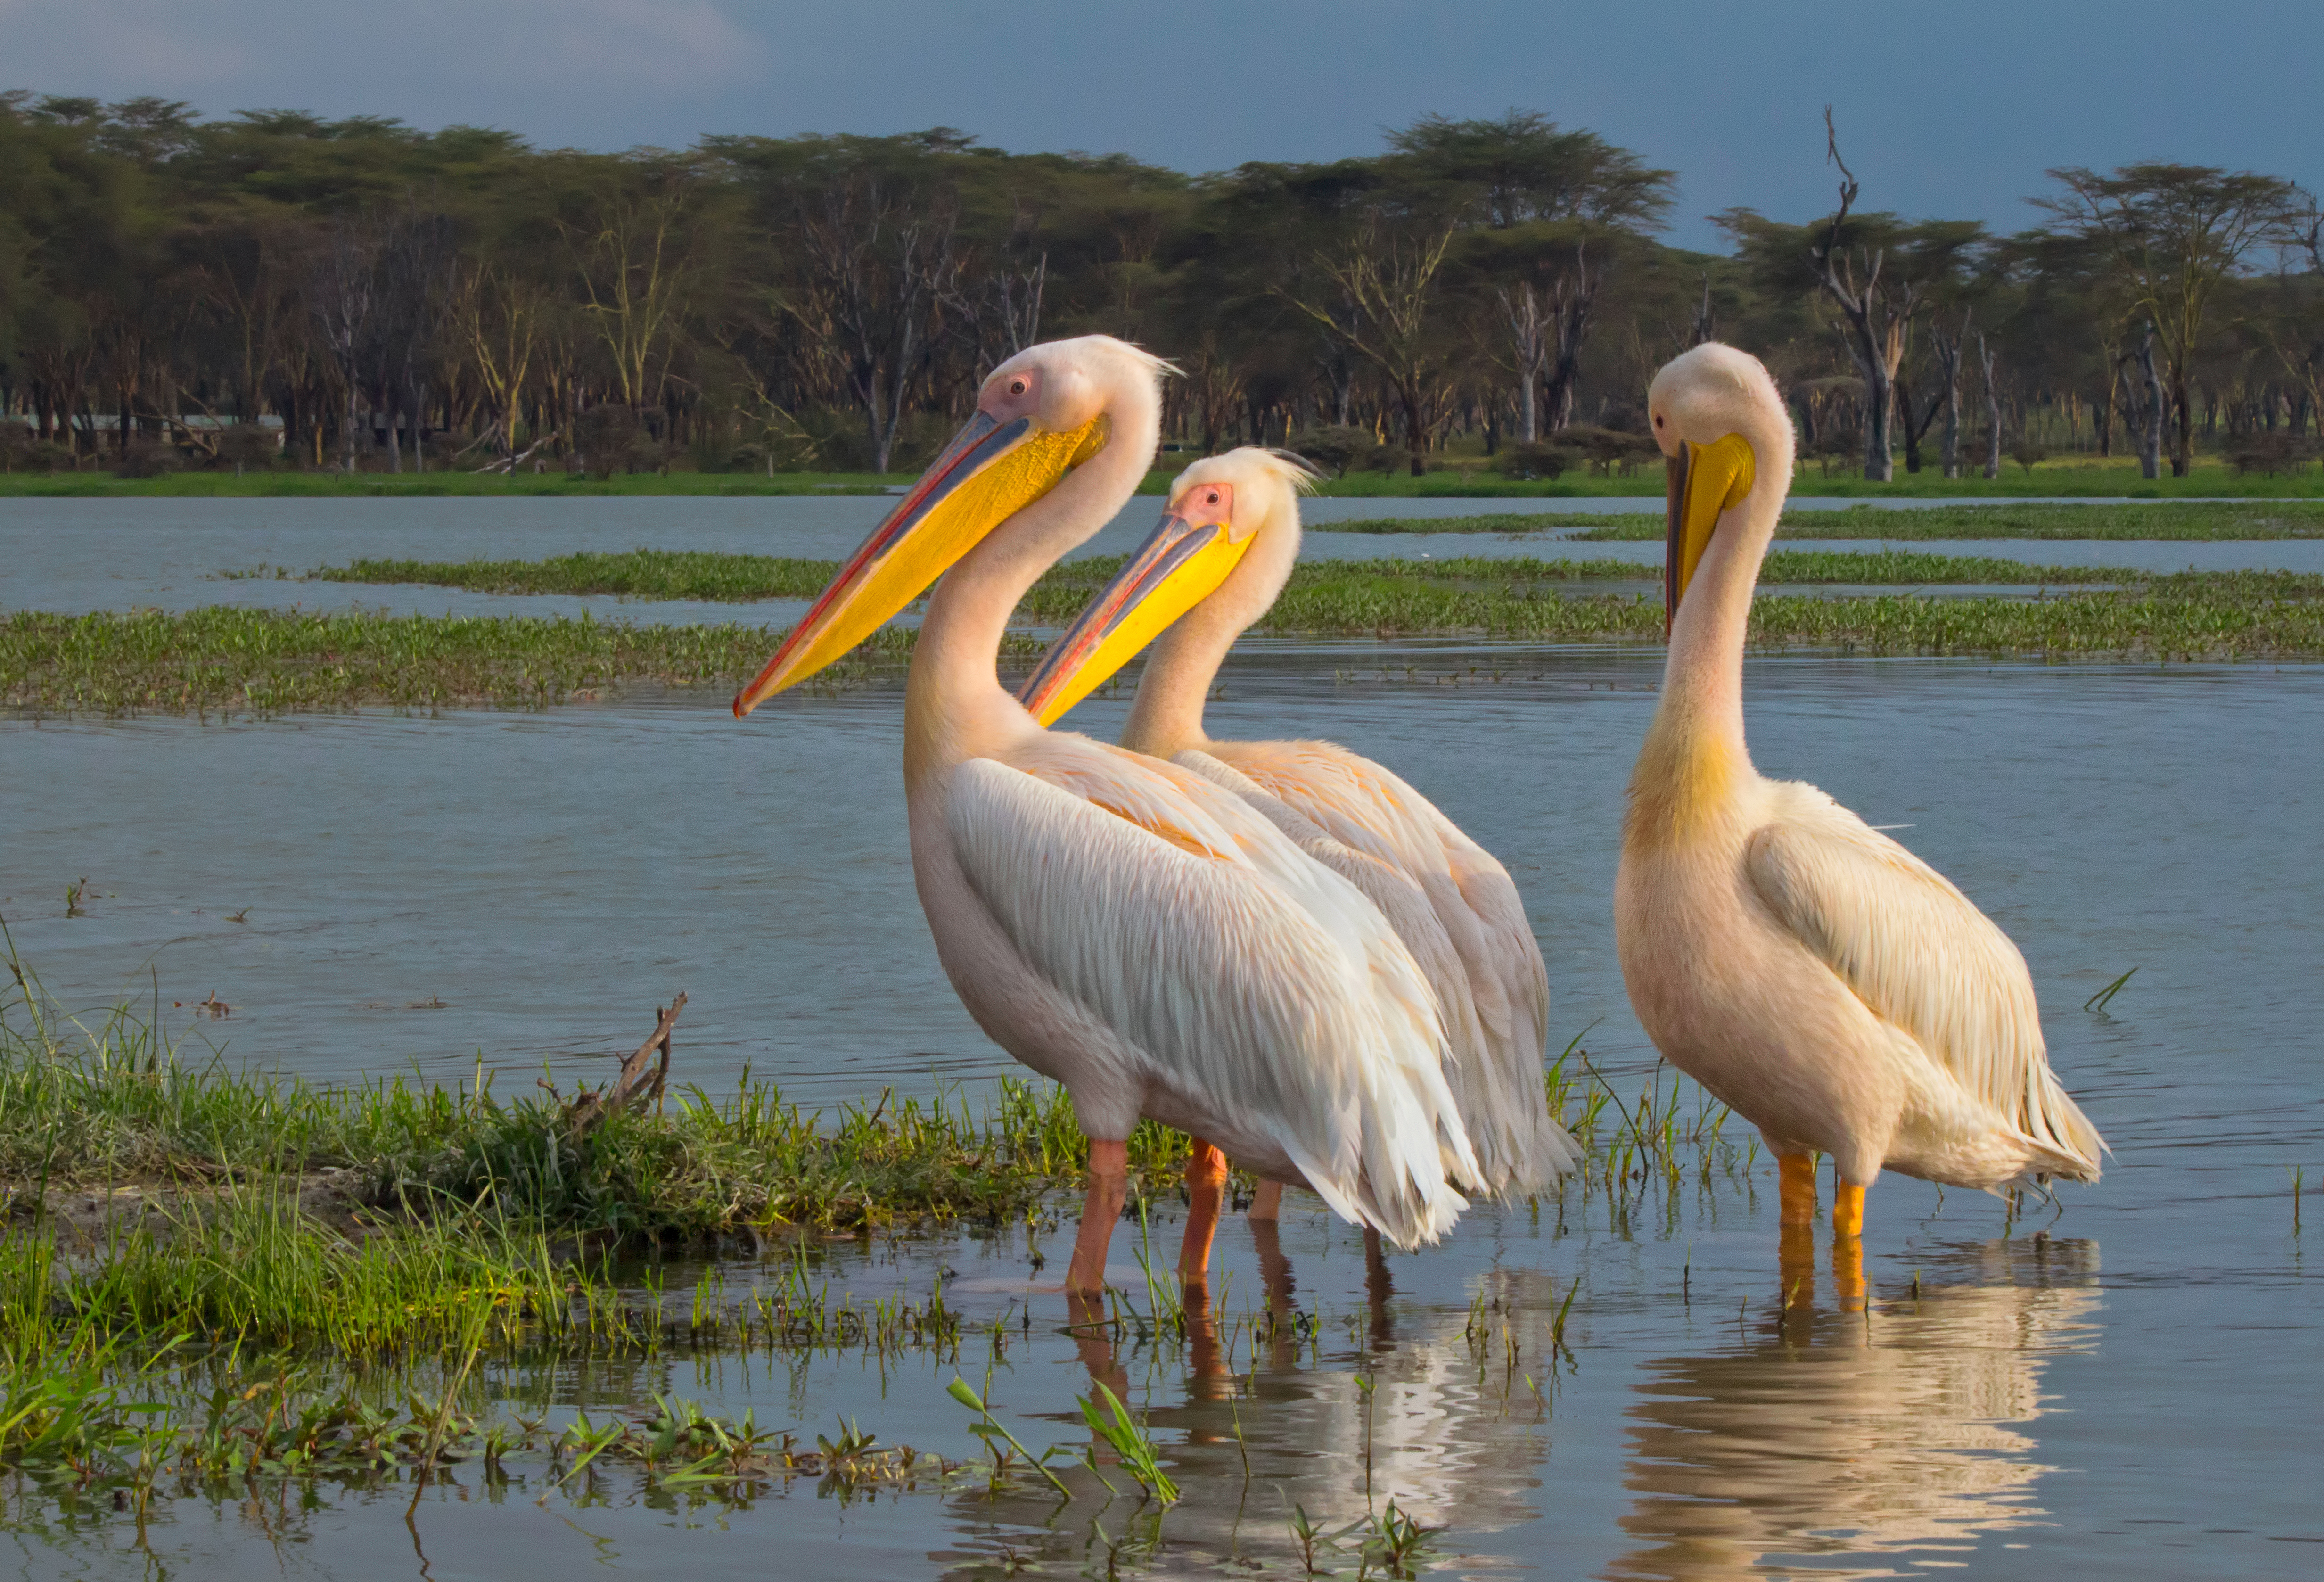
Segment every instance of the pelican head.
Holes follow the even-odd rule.
[[[1236,631],[1270,606],[1296,559],[1300,529],[1296,497],[1314,488],[1317,476],[1300,458],[1248,446],[1194,463],[1174,484],[1163,518],[1120,571],[1054,643],[1019,692],[1019,700],[1044,727],[1054,723],[1190,610],[1221,590],[1241,567],[1253,575],[1234,578]],[[1279,552],[1250,558],[1262,541]]]
[[[733,700],[736,717],[836,661],[915,598],[1002,522],[1048,494],[1068,473],[1105,449],[1111,435],[1110,414],[1126,393],[1141,388],[1149,398],[1167,364],[1111,336],[1091,336],[1029,347],[997,366],[981,386],[974,412],[908,492],[853,554],[756,680]]]
[[[1775,477],[1789,480],[1793,444],[1790,422],[1772,379],[1757,358],[1723,344],[1707,343],[1690,349],[1662,367],[1649,388],[1648,409],[1654,438],[1665,457],[1669,477],[1665,575],[1666,616],[1674,615],[1723,517],[1750,493],[1763,467]]]

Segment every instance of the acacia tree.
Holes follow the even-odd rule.
[[[1432,319],[1445,258],[1455,233],[1448,223],[1370,208],[1344,244],[1315,261],[1336,291],[1330,298],[1285,291],[1285,300],[1380,374],[1402,415],[1411,474],[1424,475],[1435,405],[1449,351]]]
[[[1528,440],[1572,422],[1582,356],[1609,264],[1625,244],[1659,230],[1674,201],[1674,172],[1648,166],[1637,155],[1583,129],[1566,130],[1537,113],[1513,108],[1499,118],[1459,121],[1432,115],[1388,135],[1399,180],[1433,192],[1464,234],[1460,250],[1463,276],[1484,282],[1499,312],[1477,316],[1474,323],[1506,332],[1508,356],[1494,359],[1518,373],[1521,439]]]
[[[2160,162],[2121,166],[2107,176],[2083,167],[2057,167],[2046,172],[2064,191],[2034,201],[2053,217],[2060,230],[2098,245],[2132,291],[2135,310],[2145,316],[2160,346],[2176,422],[2172,458],[2172,476],[2184,477],[2191,466],[2194,419],[2190,375],[2202,339],[2208,310],[2222,282],[2242,270],[2249,254],[2264,245],[2292,242],[2306,196],[2292,181],[2252,172]]]

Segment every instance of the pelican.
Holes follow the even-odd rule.
[[[1649,417],[1670,473],[1665,578],[1670,641],[1661,700],[1633,772],[1615,897],[1618,952],[1629,997],[1645,1029],[1664,1055],[1760,1129],[1779,1162],[1782,1224],[1803,1237],[1817,1209],[1814,1152],[1831,1155],[1838,1180],[1831,1218],[1839,1266],[1853,1266],[1859,1298],[1863,1196],[1885,1168],[1939,1183],[1989,1189],[2054,1177],[2096,1181],[2104,1143],[2049,1070],[2030,972],[2012,941],[1942,875],[1809,784],[1763,779],[1748,759],[1742,713],[1742,656],[1754,584],[1786,494],[1794,454],[1787,410],[1757,359],[1715,342],[1695,347],[1664,366],[1649,388]]]
[[[1235,792],[1309,854],[1360,887],[1388,920],[1427,976],[1448,1022],[1453,1091],[1489,1194],[1522,1198],[1546,1189],[1574,1160],[1573,1143],[1547,1111],[1544,1066],[1549,992],[1543,958],[1508,871],[1410,785],[1378,763],[1325,741],[1213,741],[1204,731],[1204,704],[1217,671],[1238,636],[1274,605],[1296,560],[1302,535],[1296,496],[1314,483],[1304,463],[1246,447],[1194,463],[1175,482],[1162,522],[1053,645],[1018,694],[1038,722],[1050,726],[1150,643],[1154,645],[1120,745],[1172,763]],[[1265,1182],[1253,1216],[1271,1218],[1280,1187]]]
[[[840,571],[734,706],[738,717],[840,658],[941,576],[918,634],[906,692],[904,772],[916,884],[945,970],[978,1025],[1019,1061],[1065,1086],[1090,1144],[1088,1192],[1065,1285],[1080,1297],[1102,1291],[1107,1242],[1126,1195],[1126,1139],[1142,1115],[1195,1136],[1182,1278],[1203,1280],[1227,1155],[1264,1178],[1309,1184],[1339,1213],[1406,1247],[1438,1238],[1466,1205],[1456,1182],[1475,1179],[1477,1165],[1443,1071],[1447,1040],[1429,984],[1375,907],[1232,795],[1186,771],[1067,733],[1045,732],[996,680],[996,655],[1012,609],[1044,570],[1109,521],[1140,483],[1158,442],[1162,362],[1122,342],[1101,335],[1033,347],[1001,364],[981,387],[975,413]]]

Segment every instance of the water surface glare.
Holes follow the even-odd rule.
[[[1341,1525],[1363,1514],[1367,1442],[1373,1494],[1449,1525],[1443,1574],[1698,1578],[1817,1575],[2277,1578],[2313,1574],[2324,1459],[2313,1426],[2319,1330],[2285,1169],[2324,1180],[2324,897],[2310,808],[2324,772],[2324,668],[2104,667],[1754,659],[1746,684],[1754,755],[1766,772],[1808,777],[1935,863],[2019,941],[2041,990],[2053,1063],[2116,1150],[2104,1180],[2008,1226],[1993,1199],[1887,1177],[1872,1194],[1866,1245],[1877,1310],[1783,1314],[1767,1161],[1640,1195],[1471,1216],[1445,1247],[1389,1263],[1396,1293],[1373,1305],[1357,1240],[1305,1205],[1283,1227],[1307,1338],[1228,1353],[1241,1386],[1174,1346],[1077,1346],[1057,1296],[1028,1287],[1034,1245],[1062,1265],[1071,1222],[818,1253],[836,1291],[925,1295],[946,1268],[953,1303],[1019,1337],[992,1371],[995,1410],[1034,1445],[1086,1442],[1069,1413],[1095,1370],[1147,1411],[1187,1502],[1160,1518],[1156,1575],[1291,1574],[1283,1506]],[[602,1073],[675,989],[689,991],[678,1070],[718,1095],[745,1063],[812,1103],[1005,1070],[943,984],[910,889],[898,769],[899,693],[786,697],[741,725],[698,696],[525,713],[0,723],[0,911],[60,999],[96,1006],[129,992],[235,1006],[206,1030],[229,1054],[330,1079],[411,1069],[447,1080],[483,1062],[515,1092],[546,1062]],[[1652,1059],[1622,995],[1607,919],[1623,785],[1659,680],[1659,652],[1352,643],[1260,644],[1237,655],[1208,720],[1218,735],[1325,735],[1401,769],[1512,867],[1550,960],[1556,1043],[1575,1033],[1630,1092]],[[971,1577],[1022,1555],[1048,1575],[1105,1568],[1090,1531],[1148,1535],[1152,1515],[1079,1481],[1074,1503],[959,1489],[843,1503],[806,1484],[742,1511],[610,1485],[535,1505],[548,1476],[496,1494],[464,1467],[414,1521],[436,1577],[583,1567],[710,1576]],[[560,1409],[674,1392],[814,1435],[844,1413],[882,1439],[964,1458],[978,1449],[943,1384],[986,1365],[973,1331],[957,1359],[702,1354],[497,1382]],[[178,1574],[399,1577],[418,1570],[394,1487],[267,1506],[178,1501],[153,1525],[154,1549]],[[8,1513],[22,1576],[143,1574],[118,1519],[86,1538],[20,1501]],[[1257,1305],[1264,1281],[1250,1230],[1228,1222],[1219,1271],[1231,1315]],[[1462,1333],[1476,1298],[1500,1302],[1482,1359]],[[1126,706],[1120,692],[1085,705],[1084,728],[1109,735]],[[745,1260],[720,1269],[730,1298],[772,1277]],[[1548,1343],[1558,1303],[1578,1284],[1563,1361]],[[2106,1014],[2080,1009],[2095,989],[2135,967]],[[1136,1285],[1130,1226],[1115,1243],[1119,1278]],[[87,874],[84,916],[66,917],[65,886]]]

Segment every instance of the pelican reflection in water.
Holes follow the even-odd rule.
[[[2094,1241],[2019,1242],[1967,1248],[1964,1260],[1978,1283],[1929,1284],[1919,1299],[1883,1303],[1872,1316],[1848,1309],[1821,1316],[1796,1300],[1743,1349],[1649,1362],[1631,1411],[1629,1488],[1638,1496],[1620,1525],[1639,1545],[1609,1568],[1611,1577],[1700,1582],[1780,1573],[1784,1557],[1809,1557],[1815,1577],[1892,1576],[1897,1550],[1967,1551],[1979,1535],[2034,1523],[2034,1485],[2047,1470],[2024,1428],[2045,1411],[2043,1374],[2049,1355],[2094,1345],[2098,1250]],[[1932,1259],[1926,1269],[1938,1281],[1953,1276]],[[1865,1554],[1862,1570],[1833,1559]]]
[[[954,1503],[962,1531],[992,1535],[1017,1563],[1107,1575],[1104,1552],[1088,1548],[1093,1522],[1118,1543],[1120,1575],[1154,1561],[1165,1576],[1299,1576],[1288,1523],[1296,1504],[1317,1528],[1339,1534],[1395,1503],[1399,1513],[1449,1533],[1439,1558],[1482,1534],[1508,1531],[1544,1516],[1544,1461],[1551,1448],[1550,1405],[1525,1383],[1546,1352],[1546,1319],[1565,1294],[1565,1278],[1531,1270],[1499,1269],[1483,1278],[1489,1302],[1516,1325],[1521,1359],[1511,1366],[1498,1320],[1472,1330],[1466,1299],[1414,1308],[1390,1304],[1369,1259],[1362,1310],[1331,1298],[1300,1311],[1274,1220],[1253,1222],[1267,1290],[1220,1302],[1226,1318],[1189,1316],[1186,1348],[1156,1347],[1140,1327],[1079,1324],[1071,1332],[1087,1375],[1131,1404],[1154,1434],[1165,1469],[1184,1497],[1164,1515],[1106,1448],[1069,1417],[1057,1420],[1058,1441],[1089,1446],[1114,1493],[1057,1461],[1075,1493],[1064,1509],[1047,1486],[1024,1478],[995,1494],[980,1485]],[[936,1556],[961,1577],[991,1576],[989,1554],[959,1550]],[[1318,1550],[1318,1564],[1353,1576],[1358,1541]],[[1361,1252],[1335,1240],[1333,1259]],[[1294,1211],[1285,1225],[1293,1231],[1308,1216]]]

